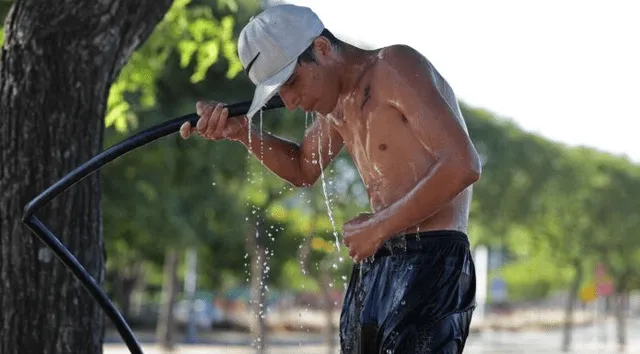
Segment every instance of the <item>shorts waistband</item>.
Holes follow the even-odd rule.
[[[376,253],[374,257],[376,258],[393,255],[413,254],[424,253],[432,249],[435,244],[443,244],[458,243],[468,247],[470,246],[467,234],[457,230],[429,230],[415,233],[399,235],[388,240],[384,243]]]

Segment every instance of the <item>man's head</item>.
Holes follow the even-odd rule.
[[[328,31],[315,13],[310,8],[291,5],[279,5],[270,7],[250,20],[241,32],[238,44],[238,53],[246,74],[256,86],[252,104],[247,116],[253,116],[272,97],[279,92],[289,109],[300,107],[306,110],[316,110],[322,112],[334,107],[335,103],[318,101],[332,101],[319,99],[321,92],[308,92],[312,82],[317,91],[328,84],[337,85],[335,75],[329,75],[334,53],[340,42]]]

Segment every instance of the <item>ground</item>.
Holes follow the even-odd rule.
[[[560,349],[562,334],[560,329],[553,330],[501,331],[487,331],[473,333],[469,338],[465,354],[505,353],[528,353],[565,354]],[[616,335],[614,320],[610,318],[604,327],[602,322],[594,325],[580,326],[574,330],[573,337],[572,353],[588,353],[609,354],[618,353],[615,343]],[[211,337],[209,345],[182,345],[177,347],[173,354],[252,354],[256,351],[250,346],[251,339],[246,334],[234,333],[219,333]],[[280,353],[285,354],[327,354],[327,348],[323,344],[322,334],[284,334],[271,337],[276,344],[269,347],[268,354]],[[640,353],[640,326],[640,318],[633,318],[628,321],[628,338],[627,353]],[[105,344],[103,354],[125,354],[129,352],[123,344]],[[163,353],[153,344],[145,344],[143,348],[146,354],[158,354]]]

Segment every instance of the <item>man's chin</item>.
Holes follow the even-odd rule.
[[[317,104],[313,104],[312,106],[307,109],[302,109],[307,113],[317,113],[322,115],[326,115],[332,112],[335,108],[336,107],[329,108]]]
[[[333,110],[333,109],[322,107],[313,107],[315,108],[313,111],[320,114],[325,115],[326,115],[332,112]]]

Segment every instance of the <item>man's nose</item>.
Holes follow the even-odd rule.
[[[281,88],[279,92],[281,98],[282,98],[283,102],[288,110],[294,110],[297,108],[300,101],[299,97],[292,92],[292,90]]]

